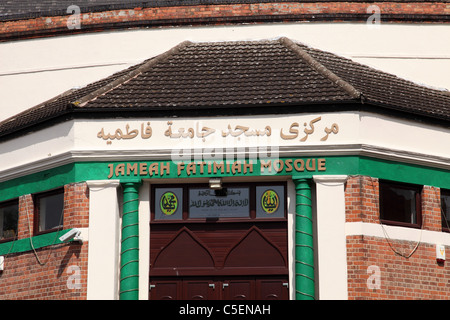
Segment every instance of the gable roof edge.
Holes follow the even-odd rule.
[[[123,84],[138,76],[153,66],[164,60],[170,56],[178,52],[185,47],[193,43],[190,41],[186,40],[169,50],[155,57],[150,59],[137,68],[122,76],[116,79],[110,83],[96,90],[77,100],[72,102],[71,104],[77,107],[83,107],[98,97],[107,93],[113,90]]]
[[[315,70],[322,75],[327,78],[341,88],[354,99],[359,99],[363,100],[363,96],[361,92],[354,87],[349,83],[338,76],[315,59],[309,54],[304,50],[299,47],[295,42],[290,39],[286,37],[281,37],[278,41],[296,54]]]

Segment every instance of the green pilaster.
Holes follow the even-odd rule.
[[[122,228],[121,254],[120,275],[120,289],[119,296],[120,300],[138,300],[139,296],[139,214],[138,210],[139,204],[139,189],[141,182],[128,182],[122,183],[123,191],[123,205]]]
[[[296,207],[295,230],[295,274],[296,296],[296,300],[315,300],[314,268],[314,256],[313,237],[312,214],[311,185],[310,179],[299,178],[293,177],[296,191]]]

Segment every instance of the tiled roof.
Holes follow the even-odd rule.
[[[210,5],[250,3],[257,3],[274,2],[274,0],[159,0],[145,1],[133,0],[129,1],[119,0],[79,0],[75,1],[71,0],[9,0],[0,2],[0,20],[15,19],[24,19],[43,16],[51,16],[66,15],[68,6],[76,5],[80,8],[82,13],[89,12],[96,12],[120,9],[146,8],[153,7],[183,6],[198,5]],[[293,2],[296,0],[278,0],[275,2]],[[428,0],[419,0],[423,2]],[[357,2],[363,0],[356,0]]]
[[[77,5],[84,12],[110,10],[116,9],[140,7],[145,6],[149,3],[154,1],[138,1],[110,0],[76,0],[78,1],[68,0],[9,0],[0,2],[0,20],[8,17],[27,18],[49,15],[49,16],[58,15],[63,15],[67,14],[67,8],[72,5]],[[159,0],[155,2],[172,1],[174,0]]]
[[[112,112],[162,110],[187,111],[255,107],[278,107],[283,105],[301,110],[301,106],[348,104],[365,105],[374,105],[389,110],[399,111],[421,117],[450,121],[450,94],[444,91],[431,89],[360,64],[339,56],[296,43],[286,38],[275,39],[277,40],[193,43],[186,41],[163,54],[80,89],[70,91],[0,123],[0,136],[17,131],[65,114],[79,112],[104,112],[105,117],[111,116]]]
[[[349,93],[330,81],[326,76],[321,75],[294,51],[279,41],[256,42],[193,43],[185,42],[174,48],[170,53],[144,64],[134,71],[139,75],[130,74],[112,84],[108,88],[104,87],[75,102],[80,108],[85,106],[95,108],[110,107],[123,108],[134,106],[188,108],[234,105],[251,105],[285,103],[303,103],[323,101],[346,101],[354,99]]]
[[[82,13],[91,12],[98,12],[112,10],[140,8],[162,7],[208,5],[244,4],[245,3],[299,2],[295,0],[157,0],[145,1],[133,0],[129,1],[123,0],[79,0],[75,1],[71,0],[6,0],[0,2],[0,21],[12,19],[26,19],[44,16],[58,16],[68,14],[67,10],[69,6],[76,5],[80,8]],[[313,0],[309,2],[352,2],[356,3],[361,2],[372,2],[367,0]],[[408,3],[422,3],[435,2],[444,3],[449,2],[449,0],[409,0]],[[378,3],[385,2],[406,2],[403,0],[379,0]],[[423,12],[417,12],[417,14],[423,14]]]
[[[382,106],[388,109],[392,109],[442,120],[450,120],[450,92],[441,90],[432,89],[428,87],[408,81],[391,74],[377,70],[327,52],[321,51],[306,47],[303,47],[312,57],[320,62],[339,77],[349,82],[358,90],[362,92],[365,102]]]

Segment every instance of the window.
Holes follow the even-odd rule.
[[[450,232],[450,190],[442,189],[441,190],[441,202],[442,222],[442,227],[444,231]]]
[[[421,227],[421,194],[422,186],[386,181],[380,181],[380,218],[382,223],[404,226],[415,227]]]
[[[0,241],[5,241],[14,239],[16,236],[18,228],[18,202],[16,199],[15,201],[11,201],[0,204]]]
[[[36,212],[35,225],[35,230],[39,233],[50,231],[59,227],[63,225],[64,194],[63,189],[50,192],[41,194],[35,196],[35,208]]]

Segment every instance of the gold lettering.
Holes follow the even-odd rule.
[[[241,173],[241,162],[239,161],[235,161],[232,166],[232,173],[235,174],[236,172]]]
[[[222,174],[224,173],[224,163],[221,163],[219,164],[215,162],[213,162],[213,170],[214,174],[216,174],[218,169],[220,169]]]
[[[315,171],[316,167],[316,163],[315,159],[307,159],[306,164],[306,169],[309,171]],[[312,161],[312,166],[311,164]]]
[[[177,173],[179,177],[185,169],[188,176],[197,174],[197,167],[201,175],[206,173],[211,174],[223,173],[242,174],[253,173],[253,162],[245,160],[243,161],[240,160],[228,163],[224,161],[218,162],[200,161],[187,163],[181,162],[177,163]],[[273,170],[278,173],[285,171],[286,173],[291,172],[295,169],[297,172],[310,171],[326,171],[326,158],[309,158],[307,159],[292,159],[260,160],[261,173],[265,173],[266,169],[270,172]],[[117,177],[127,175],[142,176],[151,175],[170,176],[170,172],[171,162],[157,162],[150,164],[144,162],[140,163],[120,163],[116,165],[112,163],[108,164],[109,172],[107,178]]]
[[[115,169],[115,175],[117,176],[122,175],[122,177],[125,173],[125,166],[122,162],[121,164],[118,164]]]
[[[147,175],[147,163],[140,163],[139,166],[139,173],[141,176],[146,175]]]
[[[248,163],[244,162],[244,166],[243,170],[244,174],[246,174],[248,170],[251,173],[253,173],[253,164],[252,162]]]
[[[284,166],[284,165],[283,161],[278,159],[273,162],[273,166],[276,172],[278,173],[282,171]]]
[[[206,162],[202,161],[204,162],[201,162],[197,163],[199,167],[200,171],[200,174],[204,174],[204,167],[206,164]]]
[[[177,165],[177,173],[179,177],[181,175],[181,171],[183,170],[185,166],[183,162],[179,162]]]
[[[286,165],[285,171],[287,172],[291,172],[293,168],[292,165],[292,159],[287,159],[285,162],[285,167]]]
[[[159,166],[158,163],[153,163],[149,166],[148,170],[148,174],[151,176],[156,175],[158,175],[159,170]]]
[[[170,163],[168,162],[165,164],[161,163],[160,166],[160,175],[163,176],[164,174],[164,170],[166,175],[170,175]]]
[[[318,171],[326,171],[326,159],[322,158],[321,158],[317,160],[318,164]]]
[[[296,159],[294,162],[294,167],[296,171],[298,171],[303,172],[304,170],[304,161],[301,159]],[[300,162],[300,166],[298,165]]]
[[[291,124],[289,131],[292,134],[290,135],[286,135],[283,133],[283,129],[281,129],[280,134],[281,138],[285,140],[292,139],[296,138],[298,135],[298,129],[294,128],[299,126],[300,125],[296,122],[295,122]]]
[[[113,175],[114,172],[113,167],[114,167],[113,164],[109,164],[108,167],[110,170],[108,177],[109,180]]]
[[[265,160],[261,160],[261,173],[264,172],[264,168],[268,168],[269,172],[272,172],[271,165],[271,160],[269,160],[266,162]]]
[[[132,164],[128,163],[127,164],[127,175],[128,177],[131,173],[131,171],[133,171],[133,175],[136,176],[137,174],[137,170],[138,168],[137,163]]]
[[[196,167],[195,163],[192,162],[187,165],[186,170],[187,174],[190,175],[191,173],[196,174]]]

